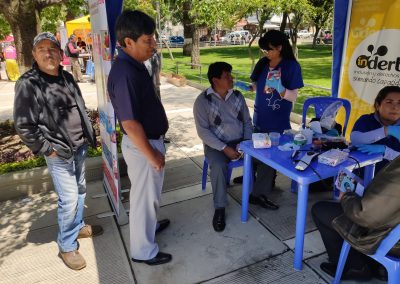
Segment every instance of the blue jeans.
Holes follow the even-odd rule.
[[[59,231],[57,241],[60,251],[65,252],[75,251],[78,248],[77,237],[81,228],[84,226],[83,216],[83,212],[86,193],[85,168],[85,164],[84,164],[88,146],[87,145],[83,145],[75,152],[73,161],[69,163],[58,157],[45,157],[49,172],[52,178],[55,189],[58,196],[58,219]]]

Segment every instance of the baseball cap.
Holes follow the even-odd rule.
[[[34,40],[33,41],[33,47],[34,47],[40,42],[43,40],[47,40],[51,41],[57,45],[60,49],[60,45],[58,41],[54,35],[52,33],[48,32],[42,32],[35,36]]]

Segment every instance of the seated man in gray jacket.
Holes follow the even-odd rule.
[[[238,159],[241,155],[237,150],[237,146],[241,141],[251,139],[252,131],[252,124],[247,105],[243,96],[239,91],[233,89],[233,78],[231,74],[232,68],[230,64],[223,62],[215,62],[209,66],[208,77],[211,87],[200,94],[197,98],[194,105],[194,115],[197,132],[204,144],[204,152],[209,161],[211,182],[214,198],[215,213],[213,219],[213,226],[215,231],[219,232],[224,230],[225,226],[225,208],[227,204],[226,180],[227,170],[227,163],[232,160]]]

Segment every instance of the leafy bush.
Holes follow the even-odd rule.
[[[34,168],[37,167],[45,166],[46,164],[44,157],[40,156],[34,156],[30,150],[22,151],[10,149],[6,149],[0,153],[0,174],[16,171]],[[99,140],[100,131],[99,120],[99,115],[98,111],[94,110],[89,110],[88,114],[93,126],[96,135],[98,139],[96,148],[89,147],[88,152],[88,157],[94,157],[101,156],[102,154],[101,144]],[[16,133],[13,122],[9,120],[0,123],[0,131],[1,137],[5,137],[9,136],[16,135]],[[121,149],[120,146],[122,138],[122,133],[119,126],[117,125],[117,132],[118,150],[117,148],[118,153],[121,153]],[[18,141],[18,143],[22,145],[22,141]]]
[[[31,159],[23,161],[6,163],[0,163],[0,174],[27,169],[29,169],[37,167],[45,166],[46,164],[44,157],[36,157]]]

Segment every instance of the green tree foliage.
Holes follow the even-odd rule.
[[[3,15],[0,14],[0,40],[4,39],[5,37],[11,33],[11,28],[7,21],[6,20]]]
[[[75,16],[88,11],[87,5],[87,1],[83,0],[0,0],[0,14],[9,25],[14,36],[14,40],[17,51],[17,59],[21,74],[31,67],[32,61],[32,53],[31,51],[33,38],[44,28],[48,30],[55,31],[55,26],[58,20],[64,20],[62,10],[61,5],[66,5],[65,11],[67,12],[66,18],[69,19],[67,15],[72,15],[72,19]],[[50,9],[45,9],[48,7],[53,7]]]
[[[44,31],[48,31],[54,33],[56,32],[60,22],[64,22],[65,20],[66,13],[65,11],[65,7],[63,10],[63,6],[59,5],[55,6],[53,6],[44,8],[41,12],[40,14],[41,26],[41,30]]]
[[[274,12],[278,10],[278,8],[276,0],[269,1],[259,0],[249,0],[247,1],[242,1],[244,5],[244,9],[242,11],[242,16],[246,14],[246,16],[255,14],[257,19],[257,27],[252,26],[248,28],[252,35],[252,38],[249,43],[248,48],[249,56],[252,61],[252,65],[251,69],[253,69],[255,64],[255,57],[252,52],[251,46],[255,39],[263,34],[264,30],[264,25],[272,16]]]
[[[155,1],[141,0],[125,0],[123,6],[124,9],[139,10],[147,14],[155,19],[156,17]],[[163,3],[165,2],[163,1],[158,1]]]
[[[87,1],[83,0],[71,0],[66,3],[58,5],[50,6],[43,9],[40,14],[41,26],[41,31],[49,31],[53,33],[57,32],[57,27],[63,22],[71,20],[80,17],[89,13],[88,9],[88,5]]]
[[[297,34],[299,27],[309,23],[311,8],[310,2],[307,0],[278,0],[279,11],[285,15],[289,15],[288,19],[290,26],[291,31],[290,35],[292,43],[292,47],[296,57],[298,53],[297,42]],[[286,27],[281,27],[281,30],[285,28]]]
[[[174,1],[169,1],[168,3],[172,16],[173,14],[174,21],[182,23],[184,30],[185,43],[183,49],[184,54],[191,55],[193,64],[199,64],[200,60],[199,39],[200,35],[199,30],[201,28],[212,28],[216,26],[227,26],[232,27],[242,16],[246,9],[243,0],[176,0]]]
[[[89,13],[88,0],[68,0],[63,6],[66,12],[66,15],[64,21],[68,21],[88,14]]]
[[[315,32],[313,40],[313,48],[315,48],[316,42],[321,29],[324,27],[326,28],[328,27],[330,22],[333,15],[333,11],[334,1],[332,0],[309,0],[311,5],[311,10],[310,17],[313,22],[315,26]]]

